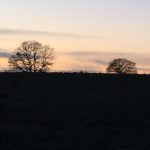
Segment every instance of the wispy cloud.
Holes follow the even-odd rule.
[[[56,37],[75,38],[80,38],[95,39],[101,39],[101,37],[92,35],[87,35],[77,34],[71,33],[55,32],[44,31],[40,30],[42,31],[38,30],[32,30],[16,29],[6,29],[0,28],[0,34],[7,35],[18,35],[23,34],[23,35],[27,34],[38,35],[51,36]]]
[[[81,68],[80,66],[83,66],[84,64],[89,66],[88,70],[93,69],[94,66],[96,71],[97,70],[100,68],[101,68],[101,71],[105,72],[106,67],[108,66],[109,62],[115,58],[125,58],[133,61],[136,62],[139,72],[150,72],[150,55],[148,54],[130,53],[124,53],[110,52],[106,52],[88,51],[76,51],[72,52],[63,52],[59,54],[62,55],[70,57],[70,59],[78,61],[78,63],[76,61],[76,64],[72,64],[72,66],[77,64],[82,64],[78,67]]]
[[[9,58],[11,55],[11,53],[7,52],[0,52],[0,58]]]
[[[137,64],[138,71],[141,73],[149,73],[150,71],[150,55],[146,54],[140,54],[134,53],[136,54],[130,53],[119,53],[113,52],[115,53],[101,52],[96,52],[92,51],[86,52],[77,51],[75,52],[57,52],[57,58],[56,63],[54,66],[54,70],[64,70],[69,71],[73,70],[80,71],[82,70],[90,72],[90,71],[95,72],[101,72],[99,71],[105,72],[105,70],[108,65],[108,64],[112,59],[122,57],[135,61]],[[9,50],[0,49],[0,58],[6,58],[6,59],[10,57],[12,53],[6,52],[4,52]]]
[[[116,57],[120,57],[133,56],[139,56],[137,57],[142,56],[140,57],[144,56],[148,56],[146,55],[150,56],[150,54],[142,53],[134,53],[130,52],[132,53],[127,52],[129,53],[123,52],[111,52],[97,51],[85,51],[81,50],[83,51],[79,51],[67,52],[62,52],[60,53],[74,56],[90,56],[91,54],[91,56],[95,55],[96,57],[96,55],[101,56],[111,56],[112,58],[112,56]]]
[[[90,61],[96,64],[108,65],[108,62],[97,59],[90,59]]]
[[[138,67],[137,69],[140,71],[145,72],[145,73],[148,72],[150,73],[150,68],[142,68]]]
[[[72,52],[62,52],[59,54],[67,55],[72,57],[85,59],[86,58],[92,61],[94,61],[98,63],[107,64],[112,60],[116,58],[124,58],[137,62],[137,63],[148,64],[150,65],[150,54],[142,53],[129,53],[113,52],[108,52],[98,51],[100,52],[96,51],[76,51]]]

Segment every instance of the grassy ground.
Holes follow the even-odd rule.
[[[119,75],[91,74],[75,74],[77,73],[67,74],[56,73],[50,74],[24,74],[20,73],[16,74],[2,73],[0,75],[0,150],[85,150],[150,150],[150,76],[142,75]]]

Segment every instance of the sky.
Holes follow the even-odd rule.
[[[8,65],[7,60],[10,53],[24,41],[31,40],[35,40],[55,48],[55,50],[57,57],[55,64],[52,69],[65,71],[80,70],[87,71],[104,72],[107,65],[113,58],[120,57],[125,57],[134,61],[136,61],[138,69],[144,73],[149,72],[150,66],[150,4],[150,0],[20,0],[0,0],[0,19],[1,17],[0,26],[0,68],[7,68]]]

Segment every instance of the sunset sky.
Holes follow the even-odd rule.
[[[145,73],[149,72],[150,66],[150,0],[12,0],[0,0],[0,57],[0,68],[3,69],[7,68],[7,58],[12,51],[19,46],[21,42],[28,40],[35,40],[55,48],[56,55],[58,56],[52,69],[55,70],[71,71],[78,70],[99,72],[100,71],[104,72],[108,62],[113,58],[122,57],[135,61],[140,72]]]

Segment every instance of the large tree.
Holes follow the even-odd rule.
[[[42,45],[42,44],[36,41],[26,41],[22,43],[21,46],[16,49],[10,58],[9,61],[10,70],[12,71],[21,72],[47,72],[50,70],[50,66],[52,66],[54,62],[52,61],[56,58],[55,57],[54,49],[49,46]]]
[[[111,61],[107,69],[106,69],[108,73],[112,73],[123,74],[136,74],[137,72],[136,63],[133,62],[129,60],[123,58],[119,58],[117,59],[113,59],[115,60]]]

